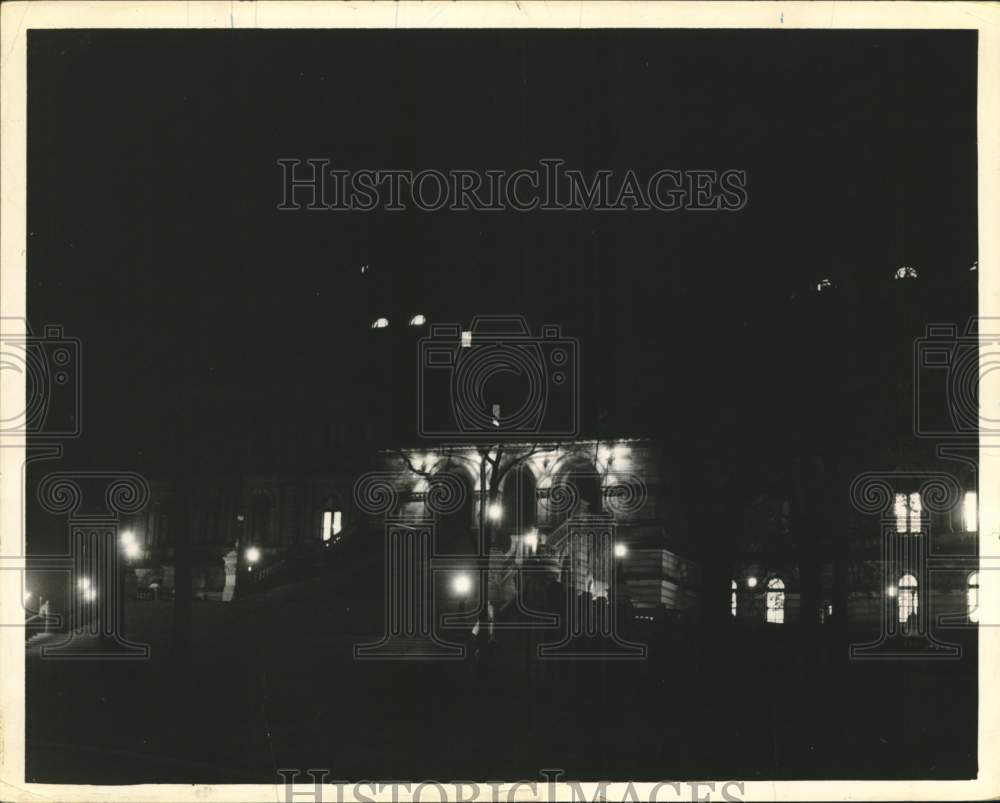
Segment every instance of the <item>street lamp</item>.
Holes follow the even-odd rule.
[[[124,530],[121,535],[121,543],[126,557],[130,560],[134,560],[140,557],[142,551],[140,546],[133,531],[129,530]]]
[[[464,573],[460,573],[455,576],[452,581],[452,589],[456,595],[464,597],[471,591],[472,585],[470,577]]]
[[[757,584],[757,577],[752,576],[747,579],[747,584],[749,588],[755,588]]]
[[[91,585],[91,580],[87,577],[81,577],[78,581],[77,586],[84,592],[90,589]]]
[[[628,553],[628,547],[623,543],[619,542],[614,544],[614,554],[616,558],[624,558]]]
[[[245,554],[246,561],[250,564],[248,567],[248,571],[252,570],[253,565],[260,559],[260,551],[256,546],[252,546],[246,549]]]
[[[498,503],[495,502],[490,504],[487,510],[488,515],[491,521],[496,522],[501,520],[503,512],[502,506]]]

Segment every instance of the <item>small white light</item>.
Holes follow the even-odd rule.
[[[84,592],[84,599],[88,601],[93,601],[96,597],[96,589],[92,588],[87,588]]]
[[[963,505],[963,511],[964,527],[967,532],[973,532],[978,531],[978,509],[977,492],[973,491],[969,491],[965,493]]]
[[[910,266],[902,266],[894,272],[894,279],[899,280],[917,279],[919,277],[916,269]]]
[[[752,588],[756,587],[757,583],[757,578],[752,576],[747,579],[747,583],[748,587]]]
[[[124,530],[121,534],[120,539],[122,544],[127,546],[129,544],[136,543],[136,538],[134,532],[131,530]]]
[[[389,320],[384,317],[379,317],[372,322],[371,327],[373,329],[381,329],[389,327]]]
[[[832,282],[829,278],[825,278],[817,283],[816,288],[817,292],[823,292],[824,290],[832,288],[834,286]]]
[[[251,564],[255,563],[259,560],[260,556],[260,550],[256,547],[251,546],[247,549],[245,553],[246,560]]]
[[[418,313],[411,318],[409,322],[410,326],[418,327],[426,324],[426,317],[422,314]]]
[[[471,580],[467,574],[460,574],[455,576],[452,582],[452,587],[455,593],[462,596],[466,595],[470,592],[472,585]]]
[[[472,332],[469,330],[463,330],[461,336],[461,347],[466,348],[471,347],[472,343]]]
[[[91,585],[90,579],[86,577],[83,577],[78,580],[78,587],[85,591],[89,589]]]
[[[623,558],[627,555],[628,551],[627,546],[623,543],[618,542],[614,546],[614,551],[615,557],[619,558]]]
[[[889,586],[886,591],[887,595],[890,597],[895,597],[897,593],[897,590],[895,586]]]
[[[498,522],[502,517],[503,512],[502,507],[499,503],[493,503],[488,506],[487,513],[491,521]]]
[[[523,542],[526,548],[532,552],[537,551],[538,539],[538,535],[537,530],[533,529],[527,532],[523,537]]]
[[[138,543],[132,541],[124,545],[124,551],[127,558],[133,560],[140,557],[142,550]]]

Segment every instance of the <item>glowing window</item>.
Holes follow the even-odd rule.
[[[896,493],[894,500],[894,514],[896,522],[896,531],[900,533],[917,533],[921,531],[921,521],[922,505],[919,492],[910,494]]]
[[[918,587],[916,578],[909,574],[902,577],[899,582],[897,588],[898,600],[898,622],[905,624],[913,617],[916,617],[919,607]]]
[[[963,518],[964,528],[966,532],[973,532],[978,531],[978,507],[977,492],[973,491],[969,491],[965,493],[963,504]]]
[[[967,614],[969,623],[979,623],[979,618],[978,608],[979,604],[979,577],[978,572],[973,572],[968,576],[967,593]]]
[[[342,530],[342,511],[328,511],[323,512],[322,535],[323,541],[329,541],[334,537],[340,534]]]
[[[466,348],[471,347],[472,343],[472,332],[469,330],[464,330],[461,334],[461,347]]]
[[[730,598],[731,604],[731,616],[736,617],[737,615],[737,584],[734,579],[731,583],[731,594]]]
[[[777,578],[773,578],[767,583],[766,601],[766,622],[776,624],[780,624],[784,623],[785,594],[785,585],[781,579]]]
[[[389,322],[387,318],[383,317],[379,317],[372,322],[371,327],[373,329],[381,329],[389,327]]]

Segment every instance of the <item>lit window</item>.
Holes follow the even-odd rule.
[[[334,537],[339,535],[342,530],[342,511],[328,511],[323,512],[322,535],[323,541],[329,541]]]
[[[979,623],[979,614],[978,610],[979,602],[979,591],[978,572],[973,572],[968,576],[967,595],[967,614],[969,623]]]
[[[389,327],[389,322],[387,318],[383,317],[379,317],[372,322],[371,327],[373,329],[381,329]]]
[[[963,516],[964,528],[966,532],[973,532],[978,531],[978,507],[977,492],[973,491],[969,491],[965,493],[963,505]]]
[[[898,622],[905,624],[912,618],[916,616],[919,608],[918,589],[916,578],[909,574],[902,577],[899,582],[897,590],[898,598]]]
[[[734,579],[731,583],[731,594],[730,598],[731,604],[731,616],[736,617],[737,615],[737,584]]]
[[[895,494],[894,507],[894,514],[896,522],[896,532],[901,533],[917,533],[921,531],[921,520],[922,506],[920,494],[915,492],[908,495],[901,493]]]
[[[426,321],[426,317],[422,314],[416,314],[410,319],[409,324],[411,326],[417,327],[425,325]]]
[[[472,332],[469,330],[463,330],[461,336],[461,347],[466,348],[471,347],[472,343]]]
[[[773,578],[767,583],[766,601],[766,622],[771,623],[780,624],[784,623],[785,584],[778,578]]]
[[[918,274],[915,268],[908,266],[903,266],[895,271],[894,278],[897,280],[910,280],[918,278]]]

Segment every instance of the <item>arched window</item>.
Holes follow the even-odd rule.
[[[777,578],[773,578],[768,581],[765,603],[766,601],[766,622],[771,623],[780,624],[784,623],[785,585],[781,579]]]
[[[737,584],[735,580],[731,580],[731,594],[730,598],[731,606],[731,615],[736,618],[737,614]]]
[[[978,572],[973,572],[968,576],[967,587],[967,616],[970,623],[979,623],[979,614],[978,610],[979,602],[979,577]]]
[[[901,533],[919,533],[922,529],[921,524],[922,504],[920,494],[916,492],[910,494],[900,493],[895,494],[894,511],[896,522],[896,532]]]
[[[325,509],[323,512],[321,536],[324,542],[330,542],[338,539],[342,530],[343,520],[342,511],[338,510]]]
[[[901,578],[898,584],[898,621],[903,624],[907,623],[911,616],[916,616],[919,608],[918,589],[918,585],[915,577],[908,574]]]

